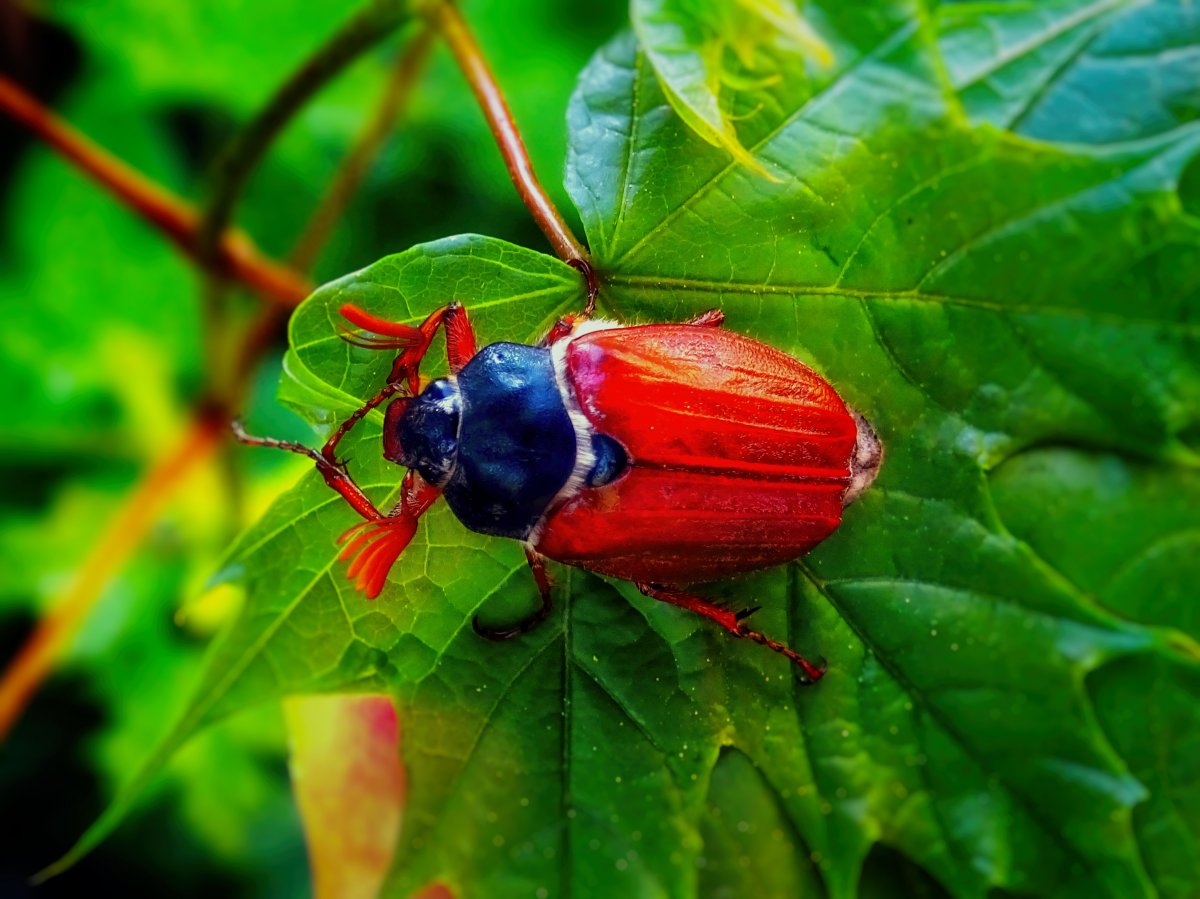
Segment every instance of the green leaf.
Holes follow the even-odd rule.
[[[1156,137],[1194,120],[1200,112],[1200,95],[1195,88],[1200,76],[1200,11],[1192,4],[1161,0],[1132,4],[1123,0],[1054,0],[1038,3],[990,3],[956,0],[942,3],[937,12],[940,44],[949,76],[973,120],[990,122],[1037,140],[1103,145]]]
[[[1079,449],[1041,448],[1010,458],[994,472],[992,486],[996,509],[1007,528],[1096,603],[1129,620],[1180,630],[1176,638],[1185,653],[1200,639],[1200,618],[1194,598],[1200,560],[1200,477],[1182,478],[1173,470]],[[1147,869],[1162,895],[1182,899],[1193,894],[1200,879],[1200,776],[1195,763],[1200,745],[1200,727],[1193,710],[1200,691],[1200,672],[1162,658],[1129,659],[1092,673],[1087,680],[1099,725],[1149,793],[1146,801],[1134,810],[1134,824]]]
[[[411,592],[425,595],[425,608],[365,602],[335,567],[337,536],[355,522],[311,476],[277,503],[264,519],[242,536],[228,559],[229,576],[244,574],[250,596],[245,611],[214,648],[197,694],[147,765],[56,870],[90,849],[123,817],[134,797],[178,746],[198,728],[267,698],[298,693],[395,688],[399,664],[411,682],[432,667],[486,595],[499,591],[524,568],[524,556],[514,543],[464,533],[446,509],[426,517],[433,542],[485,554],[491,563],[455,564],[452,553],[431,556],[428,572],[418,538],[392,576],[407,569]],[[292,317],[283,396],[322,424],[342,419],[361,404],[356,392],[385,376],[390,364],[385,354],[354,348],[338,338],[339,306],[350,301],[396,321],[418,322],[433,308],[457,297],[470,302],[473,323],[484,340],[521,339],[548,328],[559,314],[583,304],[582,286],[577,271],[549,257],[489,238],[465,236],[416,247],[322,288]],[[378,453],[380,413],[373,414],[342,445],[363,485],[383,508],[394,502],[398,482],[395,469]],[[516,592],[515,613],[537,596],[531,584]],[[413,629],[413,615],[419,611],[434,633]]]
[[[436,880],[460,895],[745,895],[768,869],[773,889],[879,896],[895,881],[958,895],[1186,896],[1200,889],[1195,867],[1197,646],[1187,551],[1200,527],[1200,229],[1175,190],[1200,149],[1195,116],[1129,145],[1031,139],[971,115],[946,63],[944,21],[905,1],[808,7],[836,54],[832,70],[809,78],[793,53],[762,48],[780,79],[738,92],[739,139],[776,180],[763,179],[700,138],[679,116],[633,36],[619,36],[585,69],[569,112],[571,148],[567,179],[603,281],[603,312],[629,321],[675,320],[720,305],[732,329],[756,336],[813,364],[877,427],[887,451],[881,477],[824,545],[796,564],[705,588],[713,597],[762,607],[755,624],[831,664],[820,685],[801,688],[785,661],[614,582],[556,566],[558,608],[551,620],[522,640],[492,646],[470,632],[473,614],[509,621],[537,602],[517,544],[467,533],[444,509],[429,515],[377,603],[353,593],[336,564],[334,538],[356,518],[313,474],[283,497],[230,556],[250,591],[244,615],[216,648],[199,693],[159,757],[201,724],[286,692],[391,690],[397,699],[411,792],[387,894],[402,897]],[[466,301],[482,341],[529,339],[581,302],[578,274],[546,257],[483,237],[421,245],[321,290],[294,317],[283,397],[326,430],[379,387],[389,361],[336,340],[336,307],[350,300],[392,319],[412,321],[452,298]],[[399,473],[379,458],[377,413],[348,442],[352,471],[380,505],[395,496]],[[1027,4],[988,5],[990,15],[1026,16]]]
[[[741,143],[733,118],[719,96],[724,82],[743,85],[778,79],[779,74],[771,67],[755,72],[755,62],[761,46],[785,41],[791,53],[807,54],[826,67],[832,62],[830,51],[789,0],[721,0],[697,3],[692,0],[631,0],[631,17],[635,32],[670,104],[682,120],[705,141],[728,152],[734,159],[761,174],[768,174]],[[750,74],[734,75],[726,70],[727,51],[742,59]]]

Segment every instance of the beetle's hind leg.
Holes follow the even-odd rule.
[[[539,591],[541,604],[537,610],[525,618],[512,625],[501,628],[493,628],[482,624],[476,615],[472,620],[472,625],[477,634],[489,640],[500,641],[515,638],[531,631],[547,618],[552,608],[551,583],[545,564],[545,558],[532,549],[526,546],[526,557]]]
[[[745,625],[742,620],[758,609],[734,612],[703,598],[672,588],[642,583],[636,583],[637,588],[646,596],[687,609],[703,616],[717,623],[733,636],[751,640],[785,656],[802,669],[810,684],[818,680],[825,674],[825,662],[813,663],[783,644],[769,638]]]

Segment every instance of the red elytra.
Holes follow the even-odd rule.
[[[725,329],[675,325],[655,325],[594,331],[571,341],[565,352],[566,375],[587,419],[598,431],[616,439],[628,452],[631,464],[626,474],[608,486],[582,491],[548,514],[534,547],[552,559],[634,582],[683,585],[782,564],[807,552],[837,528],[852,477],[851,463],[857,440],[857,423],[833,388],[809,367],[769,346]]]
[[[839,527],[843,509],[871,484],[881,463],[882,447],[865,419],[848,408],[831,385],[805,364],[759,341],[721,328],[723,314],[714,310],[686,323],[628,326],[573,315],[560,321],[537,348],[497,343],[478,350],[464,307],[454,303],[435,312],[416,328],[383,320],[347,305],[342,314],[360,330],[347,338],[361,347],[400,350],[386,386],[336,431],[321,451],[237,432],[244,442],[301,452],[313,458],[326,481],[367,520],[344,534],[342,559],[354,557],[348,573],[369,597],[382,591],[388,571],[415,534],[417,518],[443,494],[461,521],[474,530],[521,539],[542,597],[542,607],[526,620],[504,630],[475,629],[488,638],[504,639],[525,633],[549,613],[551,585],[545,558],[632,582],[646,595],[702,614],[736,636],[752,640],[788,657],[814,682],[825,670],[744,624],[753,609],[735,612],[681,589],[691,584],[787,563],[810,550]],[[400,504],[384,515],[353,482],[333,451],[350,426],[388,399],[386,457],[408,466]],[[419,364],[438,328],[446,330],[451,375],[420,387]]]

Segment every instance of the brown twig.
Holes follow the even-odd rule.
[[[503,157],[510,176],[522,200],[549,241],[556,255],[564,261],[588,259],[587,251],[572,232],[538,180],[512,114],[474,36],[453,2],[444,0],[430,5],[429,16],[447,42],[486,118]]]
[[[283,129],[319,91],[352,62],[411,17],[408,0],[372,0],[348,19],[284,81],[249,123],[239,131],[224,152],[218,164],[211,197],[204,211],[197,236],[198,250],[202,262],[213,258],[217,250],[218,237],[232,224],[233,211],[250,175]]]
[[[197,260],[198,211],[182,199],[153,182],[87,138],[47,109],[8,78],[0,76],[0,110],[27,128],[174,243],[193,260]],[[226,230],[218,242],[217,262],[234,278],[248,286],[265,300],[289,308],[294,307],[311,292],[311,284],[297,272],[264,256],[249,237],[240,232]]]
[[[288,258],[293,268],[300,271],[310,271],[315,263],[320,250],[326,245],[335,225],[353,196],[398,118],[402,115],[414,84],[427,58],[433,35],[427,27],[413,38],[394,67],[376,111],[361,131],[311,216],[306,227],[297,240]]]
[[[366,51],[412,17],[408,0],[370,0],[356,10],[291,72],[221,152],[215,165],[212,189],[197,226],[195,250],[206,276],[202,289],[202,305],[211,389],[221,396],[229,396],[235,391],[234,383],[219,383],[218,376],[227,371],[220,352],[230,325],[227,275],[219,263],[220,236],[233,225],[234,212],[252,175],[284,129],[310,100]],[[269,336],[282,316],[267,313],[251,328]],[[228,377],[235,380],[242,365],[237,362]],[[236,500],[238,487],[229,480],[230,496]]]
[[[222,416],[208,415],[196,420],[178,447],[165,455],[141,478],[137,486],[127,497],[73,578],[71,585],[51,610],[39,623],[34,633],[7,667],[0,681],[0,741],[5,736],[86,617],[103,588],[141,542],[155,521],[160,510],[186,475],[211,454],[224,434],[226,423]]]
[[[287,259],[296,271],[309,272],[332,234],[335,225],[359,187],[388,135],[403,112],[417,77],[428,55],[432,39],[431,29],[425,28],[415,35],[405,48],[393,69],[375,112],[360,132],[310,216]],[[235,378],[244,378],[265,346],[269,344],[279,326],[286,320],[282,310],[267,308],[262,310],[248,329],[240,354],[235,363]]]

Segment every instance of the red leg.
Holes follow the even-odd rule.
[[[541,346],[550,346],[571,334],[579,323],[586,320],[587,316],[582,313],[566,314],[559,318],[551,328],[541,342]]]
[[[337,460],[335,454],[336,448],[347,433],[369,412],[381,404],[387,399],[403,390],[406,385],[401,382],[390,382],[339,425],[322,447],[321,454],[329,463],[344,469],[344,465]]]
[[[446,335],[447,356],[451,372],[456,374],[473,358],[477,351],[476,338],[465,307],[457,302],[447,305],[443,323]]]
[[[504,628],[492,628],[481,624],[477,616],[472,619],[473,628],[479,635],[491,640],[500,641],[510,639],[527,633],[545,620],[552,608],[551,583],[545,567],[545,558],[532,549],[526,547],[526,555],[529,566],[533,574],[540,594],[541,604],[537,610],[515,624]]]
[[[367,521],[378,521],[385,518],[366,495],[349,476],[343,463],[337,462],[314,449],[294,442],[253,436],[246,433],[240,421],[235,419],[232,426],[236,439],[246,445],[276,448],[308,456],[315,462],[318,471],[330,487],[336,491]]]
[[[338,539],[338,543],[345,546],[339,556],[340,561],[351,560],[346,577],[355,579],[355,587],[368,598],[375,599],[381,592],[390,569],[415,535],[418,520],[441,495],[441,491],[428,484],[414,471],[409,470],[403,481],[401,499],[386,517],[361,523],[345,531]]]
[[[457,373],[476,353],[475,336],[464,307],[455,301],[434,311],[417,327],[386,321],[351,304],[344,304],[339,311],[359,332],[343,328],[343,338],[355,345],[373,349],[400,349],[388,379],[389,383],[405,382],[413,394],[419,393],[419,366],[439,328],[445,328],[448,360],[452,372]]]
[[[802,668],[810,683],[820,680],[825,671],[824,662],[816,666],[783,644],[773,640],[743,624],[741,620],[757,609],[735,613],[700,597],[667,587],[638,583],[637,587],[646,596],[684,608],[708,618],[723,627],[733,636],[748,639],[765,646],[783,655]]]
[[[373,600],[379,595],[392,566],[415,535],[418,518],[440,497],[440,490],[428,484],[414,471],[407,472],[403,482],[401,499],[387,515],[382,514],[345,471],[345,465],[333,461],[321,452],[293,442],[249,436],[243,429],[240,422],[235,421],[233,426],[236,438],[249,445],[272,447],[302,454],[312,458],[328,485],[336,491],[366,520],[344,532],[338,539],[338,544],[346,544],[338,558],[344,561],[353,557],[346,576],[356,579],[356,588]]]
[[[584,277],[587,288],[587,297],[584,309],[577,313],[566,314],[558,319],[541,342],[540,346],[549,346],[561,339],[570,335],[578,324],[592,317],[595,311],[599,285],[598,276],[592,265],[586,260],[577,258],[568,261],[568,265],[578,270]]]

